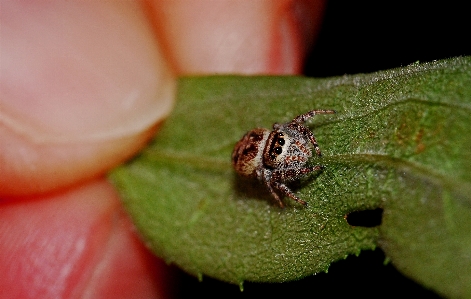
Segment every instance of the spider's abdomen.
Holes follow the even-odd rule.
[[[266,129],[260,128],[256,128],[249,132],[244,135],[240,141],[236,144],[232,154],[232,163],[235,170],[241,175],[251,177],[257,177],[256,169],[261,167],[263,163],[262,158],[265,147],[270,131]]]

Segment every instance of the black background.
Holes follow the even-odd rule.
[[[404,66],[418,61],[423,62],[471,54],[470,38],[471,34],[471,14],[465,3],[458,4],[453,1],[428,2],[424,5],[417,5],[417,1],[328,1],[326,13],[318,39],[306,63],[305,74],[309,76],[324,77],[348,74],[364,73]]]
[[[423,62],[458,56],[471,55],[470,39],[471,17],[465,1],[460,4],[452,2],[428,2],[422,5],[412,1],[378,1],[374,2],[352,1],[328,1],[324,20],[317,40],[306,62],[305,71],[306,76],[320,77],[339,76],[346,74],[364,73],[404,66],[418,61]],[[352,256],[332,264],[328,273],[322,273],[297,281],[279,284],[264,284],[245,282],[244,292],[240,292],[238,286],[221,282],[205,276],[201,283],[195,278],[175,269],[175,276],[177,282],[173,291],[177,298],[278,298],[355,297],[369,298],[388,297],[403,297],[440,298],[434,292],[427,290],[401,274],[390,264],[384,265],[385,254],[379,249],[373,251],[364,251],[358,257]]]

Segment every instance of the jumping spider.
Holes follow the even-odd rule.
[[[256,178],[266,186],[268,190],[283,209],[284,205],[277,192],[284,196],[287,196],[305,206],[307,203],[296,196],[284,183],[295,180],[313,171],[321,170],[324,166],[318,165],[311,167],[304,166],[312,155],[311,147],[313,147],[318,156],[322,156],[315,137],[311,131],[303,124],[307,120],[317,114],[330,114],[337,113],[333,110],[312,110],[295,118],[290,122],[283,124],[274,123],[272,131],[262,128],[256,128],[245,134],[240,141],[236,144],[232,154],[232,163],[237,173],[245,177]]]

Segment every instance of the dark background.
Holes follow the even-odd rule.
[[[428,2],[424,5],[417,5],[417,1],[327,1],[327,8],[325,18],[317,41],[306,64],[305,74],[309,76],[324,77],[348,74],[365,73],[408,65],[417,61],[423,62],[459,56],[466,56],[471,54],[470,38],[471,34],[471,13],[464,2],[457,3],[453,1]]]
[[[370,72],[404,66],[417,61],[423,62],[459,56],[471,55],[470,37],[471,27],[471,17],[465,1],[460,4],[449,2],[431,2],[421,5],[413,1],[378,1],[374,2],[352,1],[328,1],[325,18],[316,43],[306,62],[305,71],[306,76],[325,77]],[[436,294],[400,274],[391,264],[383,265],[385,257],[381,249],[373,251],[364,251],[358,257],[352,256],[331,265],[328,273],[322,273],[293,282],[278,284],[262,284],[246,282],[242,294],[236,285],[229,284],[205,277],[201,283],[195,278],[177,270],[175,275],[178,282],[174,289],[177,298],[312,298],[320,297],[343,298],[362,296],[362,298],[401,297],[439,298]]]

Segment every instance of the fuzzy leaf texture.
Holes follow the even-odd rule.
[[[241,285],[243,281],[278,282],[291,280],[327,270],[331,263],[352,254],[379,246],[394,265],[404,274],[446,296],[471,298],[471,57],[462,57],[366,74],[320,79],[299,77],[235,76],[181,78],[176,107],[148,148],[132,161],[114,170],[110,177],[121,193],[125,206],[146,243],[157,255],[199,277],[206,275]],[[321,158],[313,156],[309,163],[325,165],[324,170],[294,182],[290,186],[299,197],[308,202],[307,208],[285,197],[286,208],[281,209],[260,183],[238,177],[231,166],[231,153],[236,142],[248,131],[256,127],[271,128],[273,123],[290,121],[296,116],[313,109],[336,109],[337,115],[315,115],[307,124],[316,137],[323,154]],[[347,223],[346,214],[370,209],[383,208],[382,223],[375,227],[353,227]]]

